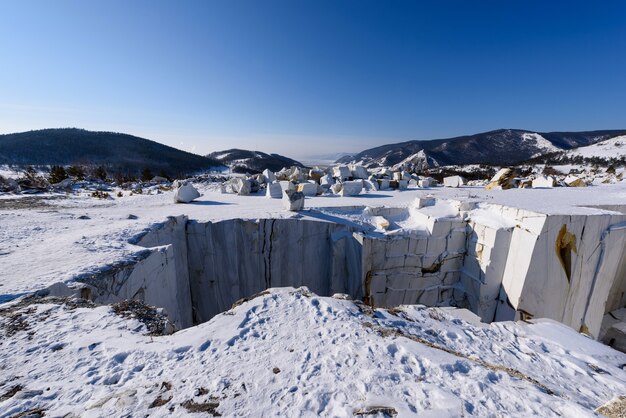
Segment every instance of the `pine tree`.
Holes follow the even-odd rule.
[[[53,184],[56,184],[68,178],[67,172],[66,171],[64,167],[59,165],[53,165],[50,169],[49,178],[49,182]]]
[[[144,168],[141,174],[141,180],[145,182],[150,181],[154,176],[151,171],[147,166],[146,168]]]

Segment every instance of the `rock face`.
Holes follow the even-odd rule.
[[[188,203],[199,197],[200,197],[200,193],[190,184],[186,183],[176,182],[175,185],[176,189],[174,195],[174,201],[177,203]]]
[[[425,196],[408,208],[369,208],[362,213],[367,225],[300,219],[232,220],[213,223],[188,222],[184,217],[172,219],[138,240],[139,244],[150,248],[137,255],[136,260],[81,281],[86,284],[93,300],[104,303],[130,298],[165,308],[178,327],[186,327],[191,321],[192,306],[198,321],[204,321],[236,300],[272,286],[308,286],[320,294],[346,293],[375,306],[392,307],[402,304],[449,305],[468,308],[485,322],[535,318],[550,318],[593,336],[615,340],[616,346],[621,346],[623,326],[609,321],[606,315],[626,305],[626,208],[606,207],[606,211],[589,214],[543,214],[515,208],[496,205],[476,208],[476,203],[469,201],[435,201]],[[284,200],[288,210],[301,210],[304,200],[302,192],[284,191]],[[412,224],[411,229],[399,232],[397,222]]]
[[[291,190],[285,190],[282,197],[283,203],[284,208],[289,211],[299,211],[304,208],[305,196],[303,193]]]

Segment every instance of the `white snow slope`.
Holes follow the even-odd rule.
[[[566,152],[566,155],[573,156],[581,156],[585,158],[591,158],[595,157],[606,158],[620,158],[626,156],[626,135],[623,135],[608,139],[591,145],[570,150]]]
[[[188,416],[190,407],[203,405],[222,416],[351,417],[376,407],[393,408],[400,417],[483,416],[560,416],[575,417],[596,416],[593,410],[618,395],[626,394],[626,356],[554,322],[473,324],[452,317],[453,311],[434,308],[404,307],[391,311],[370,309],[347,300],[319,297],[302,288],[273,289],[203,324],[168,336],[149,337],[140,321],[118,317],[108,306],[71,309],[64,305],[47,303],[22,307],[10,316],[0,314],[0,418],[42,408],[47,416],[86,417],[117,416]],[[17,317],[25,324],[10,337],[5,326]],[[158,397],[162,401],[160,406],[149,407]]]

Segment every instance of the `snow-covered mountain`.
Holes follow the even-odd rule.
[[[252,174],[259,173],[266,169],[273,171],[278,171],[284,167],[289,167],[294,166],[303,167],[303,164],[290,158],[277,154],[269,154],[258,151],[235,149],[228,149],[230,150],[219,151],[208,154],[207,157],[214,159],[231,168],[234,173],[248,173]]]
[[[502,129],[473,135],[443,139],[423,141],[410,141],[401,143],[384,145],[366,150],[354,156],[349,156],[339,159],[336,163],[359,163],[368,167],[391,166],[399,166],[404,162],[413,163],[423,167],[437,165],[492,164],[502,165],[507,164],[514,164],[540,155],[592,144],[622,134],[626,133],[624,130],[615,130],[580,132],[559,132],[541,133],[524,130],[512,129]]]

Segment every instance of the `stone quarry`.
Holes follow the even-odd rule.
[[[81,295],[99,303],[110,303],[125,299],[139,299],[164,309],[179,329],[206,321],[229,308],[234,303],[271,287],[306,286],[319,295],[342,293],[375,307],[393,307],[405,304],[420,304],[430,306],[454,306],[469,309],[485,322],[550,318],[620,349],[625,348],[626,264],[626,206],[604,206],[574,213],[548,213],[483,202],[420,197],[407,207],[347,207],[303,210],[305,198],[303,191],[294,190],[285,182],[286,190],[280,192],[286,209],[300,211],[294,219],[229,219],[212,222],[198,222],[184,216],[172,217],[136,239],[136,244],[146,248],[134,262],[128,262],[79,280]],[[354,180],[344,180],[342,189],[350,193]],[[271,186],[266,193],[278,195],[278,186]],[[513,176],[504,175],[501,184],[508,184]]]

